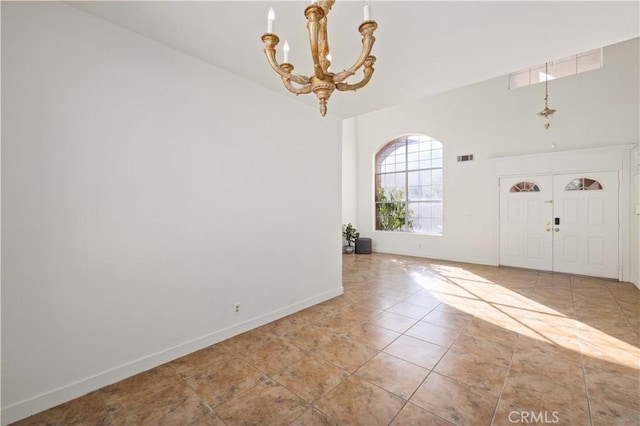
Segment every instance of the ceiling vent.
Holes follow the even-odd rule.
[[[457,160],[458,162],[462,162],[473,161],[474,157],[474,155],[472,154],[467,154],[469,155],[465,155],[457,156]]]

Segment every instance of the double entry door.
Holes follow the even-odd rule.
[[[619,279],[619,186],[618,171],[541,175],[525,177],[506,177],[500,179],[500,265]]]

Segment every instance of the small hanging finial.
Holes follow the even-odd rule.
[[[543,117],[543,124],[547,131],[550,126],[550,118],[556,111],[556,110],[548,107],[548,63],[545,63],[545,95],[544,99],[545,103],[545,108],[536,114]]]

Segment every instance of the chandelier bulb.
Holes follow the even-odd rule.
[[[268,34],[272,34],[273,32],[273,26],[275,19],[275,12],[273,8],[270,8],[268,12],[268,21],[267,32]]]
[[[287,40],[285,40],[283,47],[284,56],[283,61],[284,63],[288,63],[289,62],[288,58],[289,56],[290,48],[289,44]]]

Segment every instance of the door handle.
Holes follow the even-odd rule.
[[[559,228],[555,228],[554,230],[555,232],[559,232],[561,230]]]

